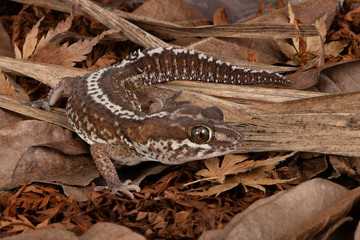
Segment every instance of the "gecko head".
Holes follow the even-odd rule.
[[[160,118],[152,122],[151,126],[157,130],[152,132],[145,140],[147,153],[144,152],[144,146],[142,146],[142,153],[150,159],[168,164],[177,164],[195,160],[205,159],[222,155],[227,154],[241,147],[243,137],[241,133],[229,125],[224,120],[224,116],[221,110],[217,107],[202,108],[193,106],[184,106],[173,111],[169,111],[166,118]]]

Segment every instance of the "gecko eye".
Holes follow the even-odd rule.
[[[195,126],[191,128],[189,134],[190,132],[190,137],[191,141],[192,141],[199,144],[207,142],[212,138],[212,131],[210,128],[203,126]]]

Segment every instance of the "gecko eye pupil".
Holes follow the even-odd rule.
[[[190,132],[190,137],[192,141],[199,144],[204,143],[210,140],[211,138],[211,131],[209,128],[202,126],[195,126],[197,127],[193,127]]]

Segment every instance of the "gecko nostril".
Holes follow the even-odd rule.
[[[241,135],[238,135],[233,137],[234,141],[238,143],[242,143],[243,139]]]

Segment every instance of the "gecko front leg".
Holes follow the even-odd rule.
[[[132,180],[128,180],[123,183],[120,180],[115,167],[111,160],[110,156],[114,155],[114,147],[108,144],[100,143],[95,143],[90,147],[90,151],[93,158],[96,166],[99,172],[104,178],[108,186],[99,186],[95,187],[96,191],[104,189],[110,189],[112,194],[116,194],[119,192],[125,193],[127,195],[133,200],[134,196],[129,190],[134,190],[138,192],[141,190],[138,186],[130,184]]]

